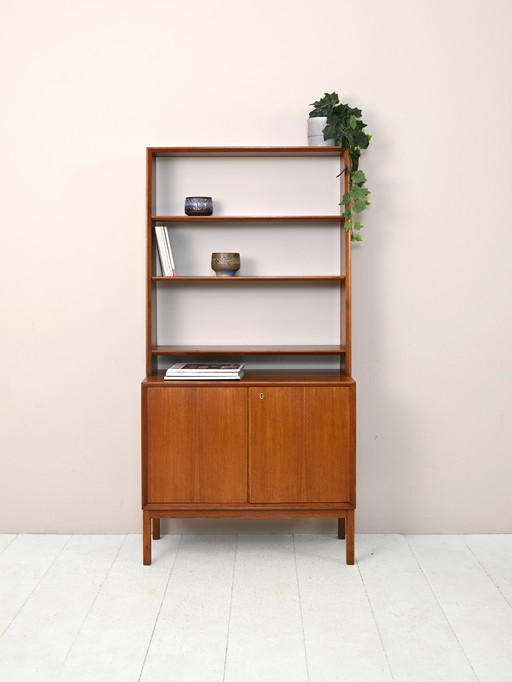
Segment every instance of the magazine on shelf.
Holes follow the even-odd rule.
[[[214,374],[216,373],[205,374],[167,375],[164,376],[164,380],[169,381],[220,381],[225,380],[230,381],[239,380],[243,377],[244,373],[242,370],[240,373],[227,375],[225,374]]]
[[[174,374],[179,372],[180,374],[201,373],[205,373],[209,374],[213,372],[227,374],[236,374],[245,368],[245,363],[176,363],[167,370],[167,374]]]
[[[167,380],[237,380],[241,379],[244,373],[245,363],[176,363],[167,370],[164,378]]]

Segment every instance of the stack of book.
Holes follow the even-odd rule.
[[[164,225],[155,226],[155,231],[158,251],[160,260],[161,268],[163,276],[167,277],[176,276],[176,271],[167,229]]]
[[[207,380],[217,381],[222,380],[240,380],[244,373],[245,363],[176,363],[166,371],[164,379],[169,380],[181,381],[188,380],[202,381]]]

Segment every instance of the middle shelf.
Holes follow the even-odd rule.
[[[213,276],[185,276],[179,275],[174,277],[153,276],[151,281],[163,281],[168,282],[176,281],[180,282],[209,281],[237,282],[242,281],[261,281],[266,282],[271,281],[302,282],[337,282],[344,281],[346,277],[333,275],[323,276],[235,276],[231,277],[225,276],[221,277]]]
[[[153,355],[182,355],[186,354],[215,355],[237,355],[239,354],[250,355],[337,355],[343,354],[347,351],[344,345],[195,345],[190,344],[186,345],[163,345],[153,346],[151,351]]]

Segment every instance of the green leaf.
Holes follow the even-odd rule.
[[[345,219],[349,221],[351,218],[352,217],[352,213],[350,209],[346,209],[343,215]]]
[[[355,222],[353,228],[355,230],[361,230],[363,227],[363,225],[359,222]]]
[[[363,198],[367,196],[371,192],[366,188],[362,187],[358,185],[354,185],[350,193],[350,196],[355,200]]]
[[[351,222],[349,221],[345,221],[344,227],[346,232],[352,231],[351,230]]]
[[[355,131],[354,134],[354,140],[355,144],[363,149],[365,149],[368,147],[369,143],[366,133],[365,133],[361,131]]]
[[[344,193],[340,205],[349,205],[350,201],[350,196],[348,193]]]
[[[314,112],[311,112],[310,117],[326,116],[330,115],[333,109],[339,102],[339,98],[336,92],[330,93],[324,93],[324,97],[309,105],[315,107]]]
[[[360,213],[365,210],[369,203],[368,201],[362,199],[358,199],[358,200],[354,202],[353,210],[357,213]]]
[[[352,114],[350,117],[349,124],[350,122],[350,126],[354,131],[358,123],[357,122],[356,117]]]
[[[352,182],[357,183],[365,183],[367,180],[365,175],[363,171],[362,170],[358,170],[354,172],[353,172],[351,176],[351,178]]]
[[[354,235],[354,233],[351,237],[352,241],[360,242],[363,241],[362,236],[358,234]]]

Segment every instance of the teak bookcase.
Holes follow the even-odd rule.
[[[346,538],[346,562],[354,564],[355,456],[355,383],[351,376],[351,329],[350,242],[338,204],[349,183],[344,173],[341,177],[336,214],[294,215],[265,215],[265,205],[254,215],[213,215],[205,218],[158,214],[158,192],[172,192],[173,167],[163,180],[158,179],[159,164],[218,159],[256,163],[264,156],[271,175],[274,159],[293,159],[293,164],[335,159],[338,174],[343,168],[347,153],[337,147],[218,147],[176,148],[147,148],[147,311],[146,350],[147,377],[142,381],[142,491],[144,564],[151,564],[151,537],[160,538],[160,518],[257,518],[331,517],[338,519],[338,538]],[[278,306],[280,291],[317,287],[321,297],[324,288],[333,288],[340,308],[331,314],[340,318],[338,343],[281,345],[163,343],[160,325],[172,318],[173,295],[179,290],[208,286],[208,295],[225,287],[243,303],[242,292],[268,294],[268,286]],[[177,276],[170,278],[159,276],[154,225],[166,224],[173,245],[173,229],[189,230],[190,236],[198,223],[213,230],[228,226],[235,230],[261,226],[262,241],[274,230],[320,225],[336,231],[339,239],[339,273],[293,276],[278,272],[268,276],[240,275],[229,279],[183,272],[175,252]],[[164,381],[164,369],[177,361],[244,361],[248,364],[242,381]],[[297,358],[303,366],[292,367]],[[330,362],[328,369],[317,365]],[[215,339],[215,328],[208,332]]]

